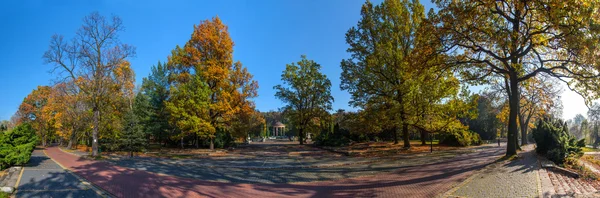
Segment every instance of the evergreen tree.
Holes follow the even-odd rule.
[[[144,77],[141,91],[144,95],[145,102],[142,104],[147,104],[147,108],[139,109],[147,112],[136,112],[136,115],[141,116],[140,122],[144,125],[144,130],[147,134],[151,134],[159,143],[163,143],[168,137],[168,132],[172,131],[168,121],[169,114],[165,107],[165,102],[169,97],[169,86],[168,77],[169,73],[166,66],[160,62],[151,68],[151,73],[146,79]]]
[[[136,108],[134,108],[134,111],[129,111],[125,114],[123,122],[123,131],[121,139],[121,144],[123,149],[128,152],[130,157],[133,157],[133,152],[141,151],[146,147],[146,142],[145,135],[140,124],[139,123],[139,119],[134,112]],[[137,102],[140,97],[136,97],[136,104],[138,104]],[[138,96],[142,96],[139,93]]]

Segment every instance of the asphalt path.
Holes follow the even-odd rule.
[[[93,187],[88,183],[81,180],[72,173],[64,169],[58,164],[47,156],[41,148],[34,151],[29,162],[21,174],[16,193],[16,197],[26,197],[69,198],[83,197],[88,198],[101,197]]]

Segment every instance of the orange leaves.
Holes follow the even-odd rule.
[[[244,68],[240,62],[233,63],[233,48],[234,44],[229,35],[228,28],[217,16],[210,20],[203,20],[199,25],[195,25],[190,40],[182,47],[178,46],[173,50],[169,59],[168,68],[171,72],[170,81],[177,90],[198,79],[202,81],[206,84],[209,92],[209,102],[208,106],[209,112],[208,120],[190,120],[190,122],[197,123],[210,123],[213,128],[231,126],[232,122],[236,122],[240,121],[241,117],[247,116],[254,112],[254,103],[248,99],[258,96],[256,91],[258,86],[256,81],[252,80],[252,75]],[[180,98],[173,97],[169,103],[169,108],[173,110],[182,108],[187,103],[177,100],[188,100],[185,98]],[[187,125],[190,123],[178,123],[178,125]],[[171,113],[178,114],[178,110]],[[186,114],[193,114],[193,112],[186,112]]]
[[[174,71],[175,78],[172,78],[172,81],[184,82],[192,69],[196,74],[201,75],[203,79],[207,80],[211,88],[222,86],[227,78],[228,73],[231,69],[233,62],[233,48],[234,44],[229,35],[227,28],[217,16],[211,20],[203,20],[200,25],[194,26],[194,30],[189,41],[182,48],[178,46],[172,51],[172,55],[169,58],[169,69]]]

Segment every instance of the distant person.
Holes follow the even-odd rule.
[[[500,139],[497,139],[498,146],[500,146]]]

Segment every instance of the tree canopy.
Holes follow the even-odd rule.
[[[83,25],[77,32],[75,37],[69,41],[65,41],[63,35],[54,35],[51,40],[49,48],[43,56],[45,63],[53,65],[54,67],[53,71],[57,72],[66,79],[71,79],[80,91],[83,92],[85,100],[89,101],[90,107],[93,113],[92,152],[93,157],[98,155],[98,145],[99,131],[103,124],[109,122],[114,114],[109,113],[112,109],[110,104],[113,100],[116,93],[121,93],[129,96],[132,101],[133,73],[127,59],[135,55],[135,47],[120,42],[118,33],[125,29],[120,18],[115,15],[109,19],[95,12],[83,18]],[[109,118],[102,121],[101,115],[101,111],[108,113],[102,118]]]
[[[377,106],[387,109],[380,116],[389,116],[389,122],[395,134],[396,128],[401,128],[405,147],[410,148],[409,133],[409,126],[421,130],[423,138],[427,131],[431,133],[450,130],[455,127],[465,128],[456,118],[458,113],[464,112],[465,105],[456,98],[460,90],[459,81],[453,75],[453,71],[448,71],[443,63],[446,58],[443,54],[439,53],[441,45],[432,33],[435,29],[425,16],[424,7],[417,1],[403,1],[387,0],[379,5],[374,5],[368,0],[361,8],[361,18],[356,27],[350,28],[346,34],[346,41],[350,46],[347,51],[351,54],[351,58],[342,60],[341,89],[349,91],[352,96],[351,104],[364,109],[371,109]]]
[[[296,63],[287,64],[281,76],[283,84],[277,85],[273,88],[278,92],[274,95],[285,103],[284,111],[288,114],[298,131],[298,135],[300,144],[304,144],[305,131],[309,131],[319,124],[320,120],[324,118],[328,113],[327,111],[332,109],[331,106],[334,99],[330,94],[331,83],[327,76],[320,72],[321,66],[313,60],[309,60],[305,55],[301,55],[301,60]]]
[[[194,89],[201,86],[205,86],[208,90],[208,113],[207,117],[201,116],[203,121],[197,120],[200,123],[208,122],[208,125],[202,124],[203,130],[207,133],[207,137],[211,139],[211,148],[213,148],[213,143],[214,133],[218,130],[225,130],[227,127],[227,123],[236,117],[240,111],[253,111],[254,103],[248,100],[257,96],[256,90],[258,87],[258,83],[252,79],[252,75],[247,70],[239,61],[234,63],[233,58],[233,48],[234,44],[229,35],[228,28],[217,16],[210,20],[205,20],[195,27],[190,40],[182,47],[177,46],[169,57],[168,68],[170,72],[169,81],[176,90],[172,93],[184,92],[182,93],[188,93],[182,90],[187,88]],[[185,102],[174,102],[174,108],[183,108],[176,106],[188,104]],[[185,101],[185,96],[180,97],[174,97],[173,100],[181,99]],[[199,94],[196,98],[200,100],[203,94]],[[194,85],[185,85],[190,82]],[[179,86],[185,86],[181,89],[178,89]],[[172,114],[178,112],[172,110]]]
[[[458,66],[463,77],[478,84],[487,82],[494,77],[503,79],[509,100],[508,140],[507,155],[512,155],[516,153],[518,125],[517,120],[520,104],[520,84],[542,73],[567,82],[571,88],[584,96],[588,102],[592,99],[598,98],[598,62],[597,55],[600,36],[598,2],[589,0],[518,1],[501,0],[497,1],[456,0],[434,0],[439,9],[438,13],[433,20],[438,28],[438,40],[442,41],[447,54],[453,55],[449,64]]]

